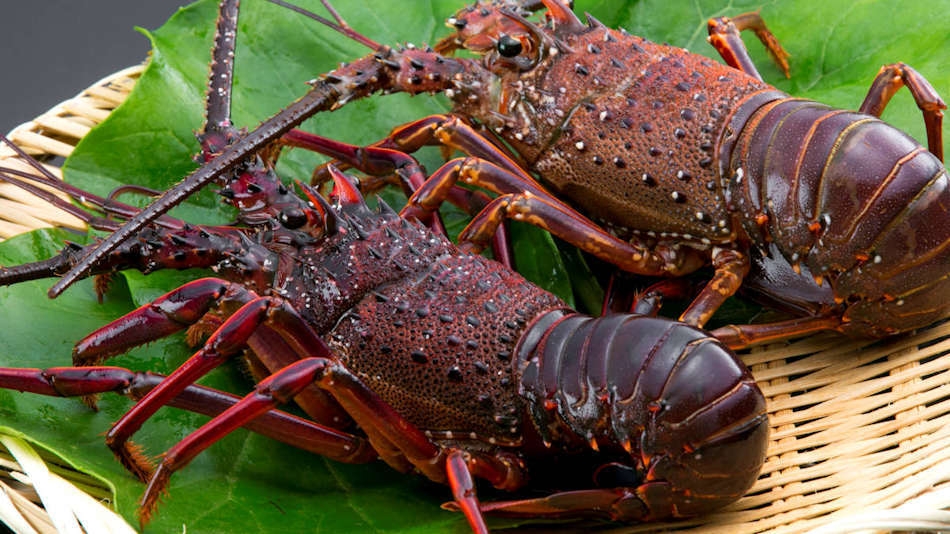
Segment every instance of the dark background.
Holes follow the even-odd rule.
[[[133,28],[138,26],[151,30],[158,28],[182,5],[186,5],[190,0],[4,0],[0,17],[0,132],[4,133],[42,113],[62,101],[70,98],[103,77],[144,60],[150,47],[148,39]]]

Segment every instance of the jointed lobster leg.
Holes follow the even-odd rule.
[[[114,392],[138,400],[167,378],[157,373],[135,372],[119,367],[67,367],[40,369],[0,368],[0,387],[49,396],[68,397]],[[364,438],[352,435],[279,410],[271,410],[245,425],[247,429],[290,445],[346,463],[364,463],[376,459],[377,455]],[[240,400],[238,396],[199,385],[190,385],[169,401],[167,405],[215,418]]]
[[[459,239],[469,250],[478,251],[484,248],[503,219],[508,218],[527,222],[541,228],[566,241],[627,271],[645,275],[684,274],[696,269],[702,261],[687,253],[674,254],[662,249],[652,249],[643,242],[618,240],[549,195],[540,196],[529,193],[504,191],[510,183],[490,181],[496,179],[504,180],[508,177],[502,169],[482,160],[455,160],[436,172],[432,181],[415,195],[401,215],[414,218],[418,212],[437,208],[443,199],[442,194],[450,183],[460,178],[471,184],[494,190],[502,195],[491,202],[460,234]]]
[[[345,143],[300,130],[293,130],[281,137],[281,144],[305,149],[336,158],[332,164],[341,169],[353,167],[381,180],[361,180],[360,189],[365,195],[391,183],[390,177],[396,177],[406,196],[410,197],[428,178],[426,171],[418,161],[408,153],[435,142],[431,135],[419,135],[419,131],[425,131],[434,122],[441,123],[450,116],[439,115],[429,117],[394,130],[390,137],[372,145],[362,147]],[[447,194],[446,200],[471,215],[477,214],[492,200],[482,192],[454,186]],[[509,267],[514,266],[505,228],[501,226],[492,243],[492,251],[495,259]],[[324,183],[331,179],[328,173],[328,163],[317,168],[314,173],[313,183]],[[447,236],[440,219],[430,214],[422,220],[434,230]],[[403,131],[407,132],[408,139],[403,139]]]
[[[713,330],[711,334],[725,344],[734,350],[739,350],[757,344],[780,340],[822,332],[840,330],[844,322],[839,315],[828,315],[813,317],[804,317],[768,323],[745,325],[730,325]]]
[[[224,361],[242,352],[259,328],[266,327],[277,333],[294,351],[306,346],[309,353],[329,353],[329,349],[284,300],[267,297],[257,297],[241,286],[222,281],[205,280],[196,288],[194,283],[168,294],[157,306],[146,305],[92,334],[77,345],[77,359],[111,353],[123,346],[127,347],[147,341],[148,334],[133,336],[131,341],[123,341],[123,335],[147,322],[158,337],[181,328],[189,321],[203,316],[213,305],[227,313],[228,307],[241,306],[227,318],[199,351],[154,389],[147,394],[112,427],[106,437],[107,444],[127,468],[142,479],[147,479],[152,467],[127,441],[151,415],[199,378]],[[265,355],[268,349],[255,347]]]
[[[943,162],[943,150],[942,127],[943,111],[947,106],[930,83],[914,69],[904,63],[894,63],[882,67],[872,83],[867,96],[858,111],[880,117],[884,109],[894,94],[902,87],[906,86],[912,95],[923,116],[926,128],[929,151]]]
[[[727,64],[748,74],[762,80],[745,46],[740,34],[741,30],[753,30],[756,36],[766,48],[773,59],[786,76],[789,77],[788,53],[783,49],[777,39],[766,26],[758,12],[743,13],[735,17],[720,17],[709,20],[707,24],[709,36],[708,40]]]
[[[419,429],[406,420],[332,356],[305,358],[290,365],[259,383],[254,391],[223,413],[191,434],[167,451],[150,480],[141,504],[143,517],[147,517],[174,472],[185,466],[199,453],[230,432],[291,399],[310,384],[315,384],[333,395],[364,431],[380,456],[394,467],[403,470],[413,467],[432,480],[449,482],[474,531],[483,533],[488,532],[478,508],[471,479],[471,470],[485,476],[499,487],[515,487],[523,483],[523,465],[512,457],[505,461],[483,456],[474,457],[459,451],[439,448]]]
[[[440,145],[448,152],[458,150],[468,155],[488,160],[521,177],[532,184],[530,191],[540,193],[544,191],[535,180],[524,172],[516,157],[505,148],[494,143],[463,120],[453,115],[432,115],[394,128],[386,138],[366,147],[350,145],[307,132],[293,131],[282,137],[283,142],[337,158],[333,163],[342,169],[352,167],[371,175],[399,173],[411,174],[411,193],[417,190],[428,179],[424,171],[415,159],[407,155],[429,145]],[[321,182],[326,180],[326,164],[315,171],[315,178]]]

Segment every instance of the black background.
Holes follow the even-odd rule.
[[[4,133],[42,113],[62,101],[71,98],[98,80],[112,73],[145,60],[150,46],[148,39],[133,28],[138,26],[151,30],[158,28],[182,5],[186,5],[190,0],[4,0],[0,17],[0,132]]]

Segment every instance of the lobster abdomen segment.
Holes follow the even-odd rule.
[[[908,135],[870,115],[833,108],[806,100],[787,98],[768,103],[754,112],[740,133],[728,158],[730,202],[742,215],[746,232],[761,250],[782,256],[756,260],[748,281],[751,288],[762,287],[772,300],[803,301],[801,294],[825,295],[820,305],[828,307],[860,300],[859,307],[846,312],[845,320],[859,335],[880,335],[917,327],[940,318],[946,305],[945,297],[927,303],[929,289],[944,276],[950,256],[950,227],[932,222],[948,220],[950,205],[947,171],[939,160]],[[872,307],[876,314],[890,315],[870,331],[860,318]],[[901,309],[909,298],[917,299],[915,318],[908,317]],[[782,270],[790,283],[778,285],[769,282]]]
[[[637,489],[649,510],[645,514],[615,519],[650,519],[701,514],[738,498],[753,484],[761,468],[769,431],[764,398],[747,369],[731,351],[703,332],[685,324],[636,315],[611,315],[599,318],[557,312],[539,319],[536,324],[546,332],[537,342],[522,343],[517,352],[523,372],[521,377],[522,395],[528,398],[533,418],[542,438],[556,449],[571,451],[583,445],[623,458],[637,470]]]

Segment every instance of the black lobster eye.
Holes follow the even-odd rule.
[[[304,226],[307,222],[307,217],[305,213],[298,208],[289,208],[279,213],[279,220],[284,227],[290,229],[296,229]]]
[[[518,55],[522,52],[522,43],[517,39],[505,34],[502,34],[497,43],[497,49],[500,55],[504,57],[514,57]]]

